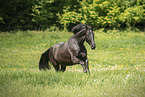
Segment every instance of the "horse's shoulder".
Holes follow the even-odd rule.
[[[66,42],[61,42],[57,43],[57,45],[61,45],[65,43]]]

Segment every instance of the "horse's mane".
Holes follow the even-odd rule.
[[[79,24],[73,27],[72,32],[73,33],[75,34],[81,30],[86,28],[87,25],[87,28],[93,28],[90,26],[82,23],[80,24]]]

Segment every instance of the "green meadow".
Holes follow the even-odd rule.
[[[39,71],[38,66],[39,60],[42,53],[50,47],[59,42],[64,42],[68,40],[73,34],[66,31],[51,31],[48,30],[44,31],[21,31],[1,32],[0,35],[0,97],[80,97],[127,97],[145,97],[145,32],[125,30],[124,31],[114,30],[109,30],[105,33],[104,30],[100,30],[94,31],[95,35],[96,49],[92,51],[90,47],[86,42],[85,44],[88,52],[89,66],[91,74],[82,73],[84,72],[80,64],[72,66],[67,67],[66,71],[64,73],[60,72],[56,72],[52,66],[51,70],[45,71]]]

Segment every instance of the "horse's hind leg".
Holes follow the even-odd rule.
[[[59,67],[60,69],[59,64],[55,65],[54,64],[53,62],[53,66],[57,72],[58,70],[59,72]]]
[[[50,58],[50,62],[51,60],[52,64],[56,71],[59,71],[59,67],[60,68],[58,63],[51,54]]]
[[[66,69],[66,66],[62,65],[61,66],[61,70],[63,73]]]
[[[58,70],[59,72],[59,68],[60,68],[58,63],[53,59],[51,61],[53,65],[53,66],[57,72]]]

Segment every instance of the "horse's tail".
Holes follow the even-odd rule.
[[[50,67],[48,63],[49,59],[49,57],[50,47],[48,50],[43,53],[42,53],[39,63],[39,70],[43,70],[50,69]]]

